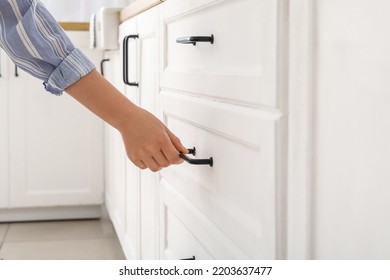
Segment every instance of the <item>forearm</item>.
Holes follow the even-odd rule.
[[[106,122],[120,131],[124,129],[125,124],[128,119],[132,117],[132,113],[137,107],[130,101],[94,69],[93,71],[66,89],[66,92]]]
[[[179,152],[188,153],[188,150],[183,146],[178,138],[160,121],[154,116],[131,102],[95,70],[94,70],[66,89],[66,92],[102,119],[119,130],[122,136],[128,157],[134,164],[143,169],[148,168],[153,171],[157,171],[172,164],[177,164],[183,162],[179,156]]]
[[[159,120],[154,116],[131,102],[95,70],[95,66],[86,56],[73,46],[69,39],[55,20],[40,2],[28,0],[0,0],[0,45],[4,47],[18,67],[25,70],[44,81],[46,90],[59,96],[64,90],[70,95],[106,122],[119,130],[122,136],[128,157],[136,165],[141,168],[149,168],[153,171],[157,171],[172,164],[177,164],[182,162],[179,156],[179,152],[186,153],[188,152],[177,137]]]

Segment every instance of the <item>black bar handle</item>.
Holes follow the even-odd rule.
[[[180,259],[181,260],[196,260],[195,256],[190,257],[192,258],[188,258]]]
[[[136,82],[129,82],[128,77],[128,43],[129,39],[138,39],[140,35],[136,34],[132,34],[134,35],[129,35],[124,37],[123,42],[123,81],[126,85],[133,86],[137,86],[138,88],[139,84]]]
[[[16,64],[15,66],[15,77],[19,77],[18,70],[18,68]]]
[[[109,59],[102,59],[102,60],[100,64],[100,72],[103,77],[104,75],[104,64],[105,62],[109,62],[111,60]]]
[[[211,44],[215,43],[214,42],[214,37],[212,33],[210,36],[195,36],[181,37],[176,39],[176,42],[182,44],[191,44],[195,46],[197,42],[208,42]]]
[[[181,152],[180,151],[179,155],[182,159],[191,164],[198,165],[210,165],[211,168],[213,165],[213,158],[211,157],[208,159],[192,159],[190,158],[186,155]],[[195,147],[192,149],[186,149],[190,152],[188,153],[194,155],[196,154],[196,149]]]
[[[192,148],[187,149],[189,153],[189,154],[194,155],[196,155],[196,148],[194,147]]]

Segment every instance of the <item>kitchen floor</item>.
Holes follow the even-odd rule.
[[[48,222],[0,223],[0,259],[9,260],[124,260],[125,258],[111,221],[107,218],[103,218],[99,220],[56,221]]]

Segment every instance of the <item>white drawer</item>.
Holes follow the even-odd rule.
[[[276,82],[277,42],[277,1],[271,0],[231,0],[219,1],[211,0],[193,1],[171,0],[162,5],[162,71],[162,87],[212,97],[231,102],[242,104],[277,106]],[[195,46],[188,44],[180,44],[176,42],[176,38],[191,36],[210,36],[212,33],[214,37],[214,43],[199,43]]]
[[[169,208],[165,208],[165,224],[166,222],[165,231],[165,241],[166,239],[165,247],[163,250],[163,259],[183,259],[187,258],[204,259],[213,259],[204,246],[200,243],[180,220]]]
[[[162,229],[161,236],[161,254],[163,259],[182,259],[195,257],[196,260],[205,259],[245,259],[249,257],[245,254],[213,224],[204,216],[186,199],[173,188],[166,180],[161,180],[162,200],[162,223],[160,228]]]
[[[264,112],[243,107],[205,100],[203,98],[189,97],[178,94],[163,92],[164,104],[165,122],[171,130],[175,131],[185,145],[197,148],[197,158],[206,158],[213,157],[215,166],[197,166],[186,163],[168,168],[161,173],[163,178],[169,182],[173,187],[187,199],[213,224],[220,229],[224,236],[236,244],[248,258],[275,258],[275,248],[276,207],[275,203],[276,189],[276,158],[279,151],[277,142],[278,124],[280,116],[277,112]]]

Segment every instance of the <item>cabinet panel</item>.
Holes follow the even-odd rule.
[[[124,244],[127,257],[131,259],[155,259],[159,257],[158,244],[159,240],[158,235],[158,190],[156,187],[158,183],[158,173],[153,173],[147,170],[142,171],[126,158],[125,154],[126,160],[126,229],[123,233],[126,239]],[[127,62],[129,82],[137,82],[139,86],[132,86],[128,85],[124,86],[126,96],[134,103],[152,113],[155,113],[155,97],[158,91],[158,85],[157,72],[158,74],[157,58],[158,48],[157,29],[159,17],[158,10],[158,6],[145,12],[121,24],[119,40],[121,44],[121,55],[122,59],[125,50],[123,46],[123,39],[129,35],[138,35],[137,39],[129,39],[127,47],[128,60]],[[119,73],[121,77],[123,73]]]
[[[9,146],[8,140],[9,130],[8,117],[9,117],[8,110],[8,84],[7,80],[8,74],[8,63],[9,61],[5,54],[3,50],[0,50],[0,116],[0,208],[5,208],[9,206]]]
[[[100,122],[75,101],[66,95],[59,98],[42,91],[41,83],[23,73],[19,73],[19,77],[11,79],[9,84],[10,96],[10,116],[11,186],[11,207],[54,206],[67,205],[100,204],[102,199],[101,192],[91,193],[91,188],[102,189],[102,184],[101,174],[95,173],[101,169],[102,162],[98,152],[101,142],[102,128]]]
[[[164,223],[161,234],[163,242],[161,242],[161,258],[166,259],[173,259],[190,258],[194,256],[197,259],[235,259],[237,258],[244,259],[248,258],[237,245],[224,235],[218,227],[212,223],[194,207],[190,201],[186,199],[167,181],[164,179],[161,181],[162,199],[161,219]]]
[[[209,259],[213,259],[204,246],[204,245],[199,242],[187,228],[185,224],[181,222],[179,218],[166,206],[165,211],[166,230],[165,234],[166,238],[166,243],[165,245],[163,259],[171,259],[175,260],[195,257],[202,260]]]
[[[162,171],[162,177],[168,181],[194,205],[229,238],[233,241],[251,258],[275,258],[276,207],[275,203],[277,174],[276,158],[279,151],[277,144],[277,127],[281,114],[265,112],[238,106],[209,101],[192,97],[184,97],[179,94],[164,93],[164,105],[165,121],[170,129],[177,132],[183,143],[189,147],[197,147],[197,158],[208,158],[212,156],[214,160],[214,166],[196,166],[185,163],[179,166],[174,166]]]
[[[106,123],[104,129],[105,164],[105,202],[110,217],[116,230],[119,239],[123,247],[127,257],[131,257],[128,249],[129,245],[124,234],[126,231],[126,208],[127,202],[126,193],[126,154],[121,135],[117,130]],[[106,77],[120,92],[124,93],[124,86],[122,78],[122,60],[119,51],[105,51],[105,58],[110,60],[106,62],[104,72]]]
[[[126,190],[125,197],[125,222],[126,226],[124,231],[122,233],[126,239],[125,248],[126,255],[128,259],[141,259],[140,238],[140,187],[140,170],[132,162],[127,159],[126,152],[124,151],[123,155],[125,159],[125,186]],[[124,54],[127,50],[127,56],[128,78],[131,83],[135,82],[139,84],[139,87],[134,86],[125,85],[123,80],[122,82],[124,86],[124,93],[128,99],[132,101],[134,104],[139,105],[139,88],[141,87],[139,69],[139,56],[140,50],[139,37],[135,39],[129,39],[127,46],[123,46],[123,39],[129,35],[139,35],[137,28],[137,16],[121,24],[119,30],[119,40],[121,44],[121,58],[124,59]]]
[[[156,114],[156,98],[159,86],[158,83],[158,31],[159,9],[160,8],[156,7],[140,15],[137,19],[137,25],[139,36],[139,74],[140,79],[139,98],[140,106],[153,114]],[[150,170],[144,170],[140,172],[140,233],[141,259],[154,259],[158,258],[159,252],[159,243],[158,227],[159,223],[158,216],[159,195],[158,184],[159,174],[151,172]]]
[[[57,97],[45,91],[41,82],[20,70],[17,78],[13,73],[14,69],[10,68],[12,74],[9,78],[9,104],[10,116],[9,120],[10,128],[9,132],[10,146],[10,207],[37,207],[87,205],[98,205],[102,203],[103,197],[103,173],[102,148],[103,122],[65,93],[61,97]],[[78,44],[76,44],[96,65],[102,59],[101,52],[93,52],[88,49],[88,32],[68,32],[68,36]]]
[[[126,228],[126,164],[125,151],[120,133],[108,125],[105,125],[105,138],[104,136],[105,143],[105,201],[108,212],[121,242],[123,242],[123,238],[122,232],[125,232]]]
[[[273,107],[277,106],[276,88],[277,24],[277,1],[261,0],[253,0],[227,1],[207,1],[201,5],[179,3],[181,1],[168,1],[162,9],[163,34],[162,52],[163,57],[162,86],[166,88],[175,89],[188,92],[246,104],[258,105],[262,104]],[[176,42],[176,38],[191,36],[210,36],[212,33],[214,37],[214,43],[197,43],[195,47],[191,44],[184,45]]]

